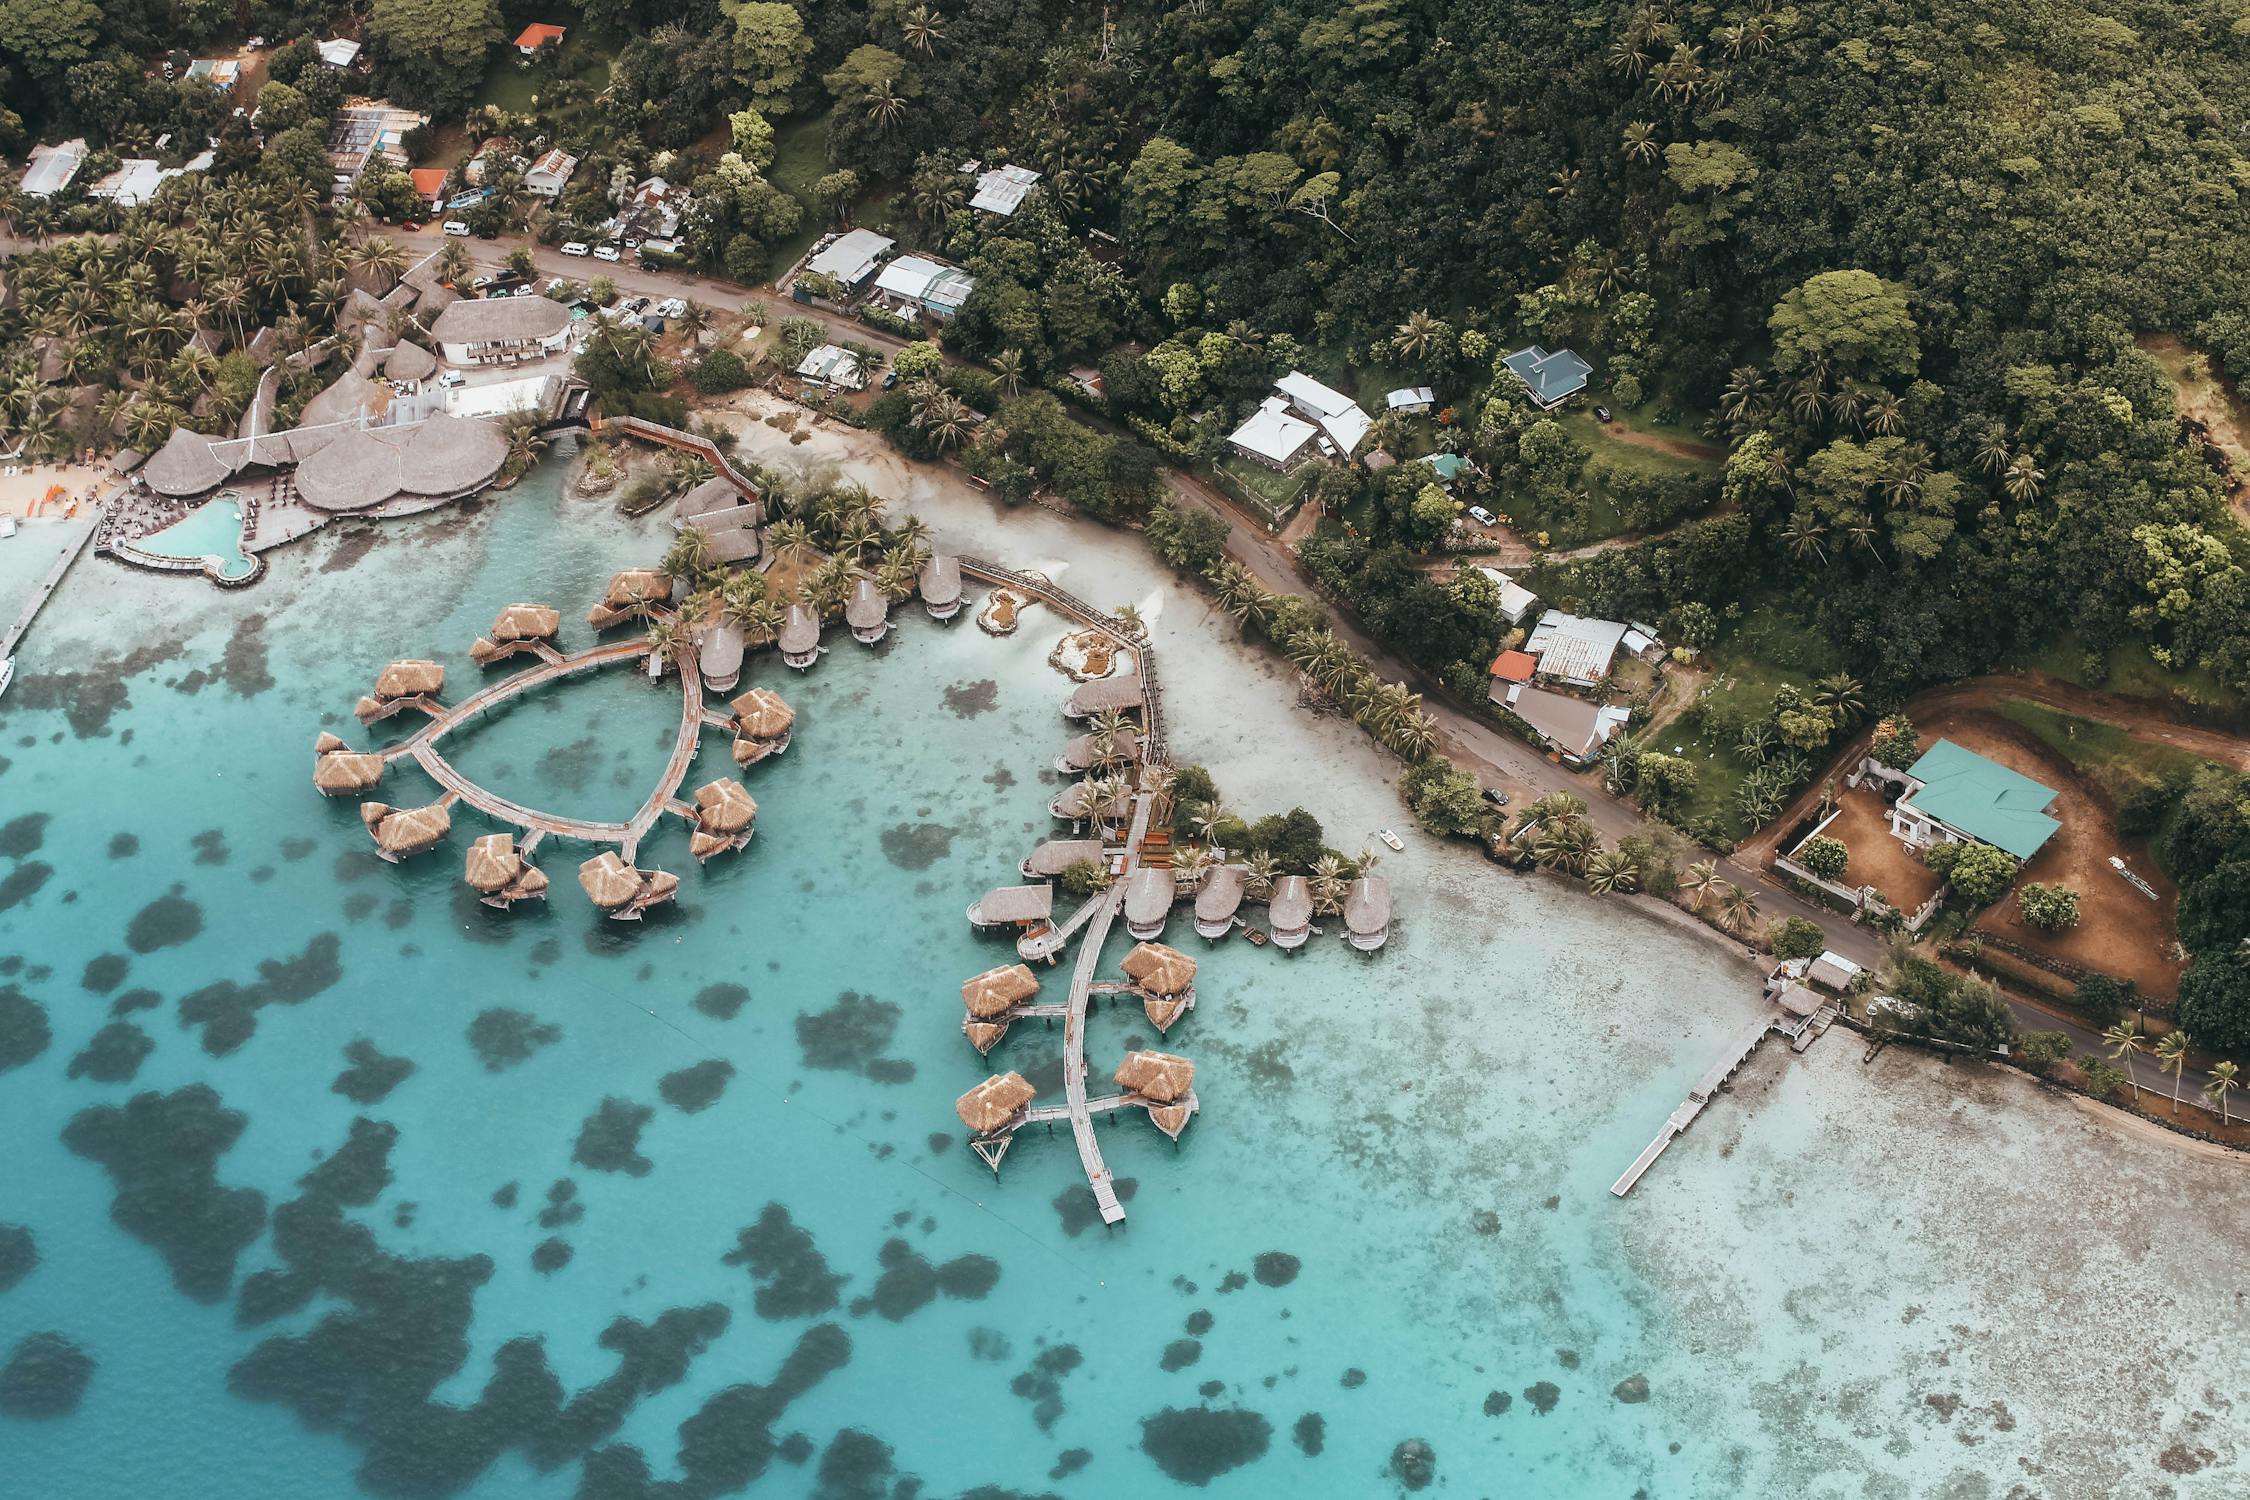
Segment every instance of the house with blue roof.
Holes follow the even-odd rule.
[[[2061,825],[2049,812],[2059,793],[2025,776],[1942,737],[1905,772],[1906,787],[1887,812],[1892,832],[1911,848],[1925,849],[1941,842],[1979,841],[1996,846],[2024,862],[2032,858]]]
[[[1548,351],[1535,344],[1503,357],[1502,364],[1526,384],[1533,402],[1543,410],[1553,410],[1586,387],[1593,369],[1589,363],[1569,350]]]

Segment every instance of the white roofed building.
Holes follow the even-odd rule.
[[[1500,607],[1503,616],[1511,626],[1518,625],[1537,601],[1536,595],[1516,582],[1509,574],[1488,566],[1480,566],[1479,570],[1499,588],[1501,596]]]
[[[1275,382],[1276,388],[1295,410],[1318,426],[1334,445],[1340,457],[1349,458],[1372,427],[1372,418],[1352,399],[1301,372],[1293,371]]]
[[[31,151],[19,186],[24,196],[49,198],[67,188],[74,179],[89,153],[86,141],[81,137],[60,144],[35,146]]]
[[[1012,216],[1041,177],[1038,171],[1015,165],[1004,165],[978,171],[979,163],[968,163],[963,171],[976,173],[976,188],[970,204],[971,209],[1003,216]]]
[[[1629,628],[1623,623],[1576,616],[1551,608],[1540,619],[1522,650],[1538,659],[1538,675],[1590,688],[1608,677],[1615,655]]]
[[[349,68],[357,61],[361,51],[361,42],[346,38],[335,38],[318,43],[317,50],[321,61],[328,66],[340,69]]]
[[[560,196],[576,169],[579,158],[557,147],[542,154],[522,176],[522,185],[525,191],[550,200]]]
[[[1293,414],[1286,399],[1279,395],[1268,398],[1227,440],[1231,448],[1258,463],[1277,470],[1285,470],[1303,458],[1320,430]]]
[[[901,256],[884,267],[874,281],[877,300],[908,314],[925,312],[942,320],[955,316],[973,292],[976,281],[966,272],[919,255]]]
[[[850,351],[833,344],[825,343],[808,352],[795,371],[805,381],[840,389],[863,390],[866,383],[863,367],[858,357]]]
[[[840,235],[812,256],[805,268],[808,273],[832,278],[848,289],[855,290],[874,274],[881,259],[897,246],[895,240],[869,229],[855,228]]]

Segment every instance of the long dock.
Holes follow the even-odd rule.
[[[100,526],[97,518],[88,523],[84,532],[64,553],[33,588],[23,607],[0,640],[0,660],[11,657],[22,639],[27,634],[43,606],[57,589],[72,566],[88,548]]]

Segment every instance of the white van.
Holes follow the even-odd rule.
[[[562,244],[559,248],[561,255],[576,257],[586,257],[590,252],[587,244],[573,241]]]
[[[465,385],[465,377],[462,372],[449,370],[440,375],[438,383],[441,387],[450,388],[457,388]]]
[[[618,262],[621,258],[621,253],[615,245],[606,243],[595,247],[592,252],[595,258],[611,262]]]
[[[468,237],[471,232],[470,228],[465,222],[457,220],[448,220],[443,223],[442,230],[445,235],[455,237]]]

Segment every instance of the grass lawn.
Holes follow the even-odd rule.
[[[2241,696],[2225,687],[2211,671],[2198,667],[2169,671],[2155,662],[2141,645],[2120,642],[2103,654],[2098,669],[2089,673],[2085,646],[2073,635],[2063,635],[2041,652],[1995,668],[2004,671],[2019,667],[2041,672],[2057,679],[2127,697],[2164,701],[2171,700],[2233,713],[2246,707]]]
[[[813,191],[818,180],[835,169],[826,155],[829,111],[781,120],[776,125],[775,158],[765,174],[779,188],[797,201],[804,212],[798,233],[773,247],[770,270],[776,279],[799,260],[832,225]],[[889,225],[893,184],[866,185],[852,207],[851,223],[894,234]]]
[[[1303,468],[1291,473],[1277,472],[1229,452],[1216,460],[1215,469],[1224,478],[1229,480],[1250,498],[1250,502],[1266,510],[1269,521],[1275,521],[1295,502],[1306,486],[1309,472]]]
[[[2121,728],[2017,700],[1998,703],[1997,713],[2027,730],[2073,765],[2116,806],[2145,779],[2183,779],[2210,762],[2184,749],[2138,741]],[[2178,799],[2173,798],[2149,840],[2152,855],[2163,847],[2163,837],[2178,811]]]
[[[1707,654],[1712,678],[1689,713],[1713,727],[1693,730],[1694,716],[1659,730],[1651,747],[1679,755],[1698,767],[1698,785],[1682,806],[1685,819],[1717,815],[1740,837],[1748,833],[1735,806],[1736,787],[1753,766],[1736,751],[1734,725],[1763,715],[1777,689],[1786,684],[1805,685],[1840,668],[1827,643],[1772,604],[1752,608],[1738,626]]]
[[[608,86],[612,58],[625,39],[603,34],[579,25],[569,25],[556,62],[562,77],[575,78],[586,86],[588,103],[564,112],[558,123],[566,133],[573,122],[591,106],[591,100]],[[519,55],[511,44],[500,48],[486,74],[473,107],[491,104],[516,115],[533,111],[535,97],[550,75],[548,65],[519,66]],[[562,143],[566,149],[573,149],[567,138]]]

